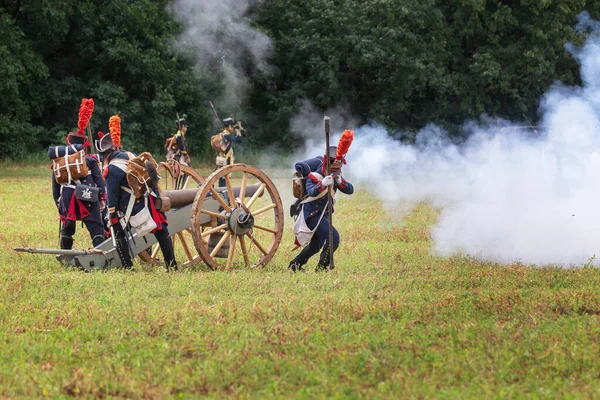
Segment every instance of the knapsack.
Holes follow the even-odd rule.
[[[180,148],[179,147],[177,143],[176,136],[174,135],[166,139],[166,141],[164,147],[167,151],[176,151]]]
[[[307,197],[306,186],[306,177],[312,172],[316,172],[322,162],[323,157],[316,157],[314,158],[295,163],[295,171],[292,177],[292,188],[293,196],[298,200],[290,206],[290,216],[295,218],[299,215],[301,202]]]
[[[88,175],[88,169],[86,161],[85,154],[81,145],[71,145],[67,146],[50,146],[48,153],[53,162],[52,167],[55,179],[58,184],[63,185],[67,184],[72,181],[86,178]]]
[[[227,150],[227,144],[222,137],[221,133],[220,132],[219,134],[212,136],[210,141],[211,145],[211,146],[215,152],[220,153],[225,153]]]
[[[321,164],[323,157],[317,157],[298,162],[295,165],[295,171],[292,177],[292,186],[293,196],[298,199],[304,199],[307,195],[305,185],[306,187],[306,178],[311,172],[315,172]]]
[[[127,162],[126,175],[127,181],[132,190],[135,197],[140,198],[145,194],[150,192],[153,187],[146,165],[146,161],[150,163],[157,169],[158,165],[150,153],[145,152]]]

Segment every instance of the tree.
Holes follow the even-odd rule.
[[[4,10],[0,8],[0,68],[3,72],[3,76],[0,80],[0,144],[0,157],[12,156],[17,157],[22,156],[31,148],[36,145],[42,130],[32,125],[31,120],[41,114],[41,107],[39,99],[41,94],[40,86],[49,73],[41,58],[33,49],[30,43],[16,25],[10,15]]]
[[[182,27],[167,10],[168,0],[139,0],[134,2],[121,0],[57,0],[39,7],[39,1],[23,0],[4,7],[14,18],[22,37],[27,37],[30,48],[45,72],[45,79],[38,85],[41,95],[37,102],[27,102],[40,107],[28,116],[30,121],[46,130],[38,137],[41,147],[63,140],[67,132],[76,127],[79,103],[83,97],[94,97],[96,107],[92,121],[93,129],[107,131],[109,116],[120,113],[123,125],[123,145],[134,151],[161,151],[165,138],[174,133],[176,112],[188,112],[191,131],[197,133],[189,137],[188,144],[197,153],[210,148],[203,136],[210,124],[209,113],[202,104],[205,94],[195,73],[192,58],[176,48],[174,40]]]

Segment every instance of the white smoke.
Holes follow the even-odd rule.
[[[272,50],[272,44],[270,38],[259,30],[252,27],[248,15],[250,0],[176,0],[170,5],[170,9],[184,25],[185,30],[179,39],[179,44],[192,50],[196,56],[197,68],[201,69],[210,68],[217,68],[224,78],[225,90],[221,98],[215,99],[220,107],[234,110],[239,109],[245,98],[245,93],[249,92],[249,81],[243,69],[244,64],[249,64],[254,68],[262,72],[268,72],[270,67],[266,61]]]
[[[600,100],[600,42],[597,36],[591,35],[583,48],[569,48],[581,65],[583,87],[570,87],[556,83],[541,99],[540,111],[542,116],[539,130],[524,129],[507,121],[496,121],[484,124],[468,123],[464,126],[470,133],[468,141],[460,145],[453,144],[440,127],[428,126],[419,133],[415,145],[407,145],[392,139],[384,127],[373,125],[358,128],[344,168],[344,176],[353,183],[367,189],[382,200],[388,209],[395,210],[407,204],[427,200],[442,211],[432,231],[435,254],[446,256],[455,253],[465,253],[484,259],[505,263],[520,262],[540,265],[555,264],[574,266],[583,264],[600,251]],[[303,155],[308,157],[322,154],[315,141]],[[580,25],[590,26],[584,18],[580,18]],[[337,143],[338,133],[332,143]]]

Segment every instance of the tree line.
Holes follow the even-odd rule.
[[[459,135],[462,121],[479,118],[482,114],[514,120],[537,120],[539,98],[555,80],[570,85],[580,84],[579,66],[565,47],[566,43],[582,44],[588,33],[574,30],[578,14],[587,10],[594,19],[600,10],[600,1],[583,0],[506,0],[502,1],[470,0],[458,2],[435,0],[254,0],[243,21],[266,33],[274,43],[268,71],[252,68],[250,62],[239,66],[252,84],[238,113],[249,116],[252,146],[273,145],[285,149],[298,143],[288,126],[303,101],[309,101],[320,111],[340,104],[362,123],[378,122],[392,129],[413,132],[433,122]],[[133,150],[161,151],[166,136],[175,132],[175,113],[186,111],[190,127],[188,143],[192,153],[201,156],[210,154],[209,136],[216,130],[207,102],[225,91],[224,74],[216,68],[197,70],[192,53],[174,44],[184,28],[169,8],[169,0],[54,0],[50,2],[0,0],[0,158],[18,158],[59,142],[76,127],[78,107],[82,97],[93,97],[96,105],[92,121],[94,131],[108,130],[108,118],[118,112],[123,119],[123,146]]]

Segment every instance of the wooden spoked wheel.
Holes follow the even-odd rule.
[[[196,171],[192,167],[181,165],[175,161],[169,163],[161,162],[157,170],[160,177],[159,186],[161,190],[173,190],[192,189],[204,184],[204,178]],[[198,263],[201,259],[193,243],[192,230],[189,228],[178,233],[170,232],[176,258],[179,265],[190,265]],[[144,251],[138,254],[145,262],[151,262],[158,265],[163,265],[162,254],[157,242],[151,247],[151,251]]]
[[[274,256],[283,235],[284,217],[283,206],[278,192],[272,181],[260,169],[244,164],[235,164],[218,169],[209,176],[202,188],[196,195],[192,209],[192,234],[196,248],[201,259],[212,269],[229,269],[243,266],[248,267],[265,266]],[[225,187],[218,186],[220,177],[225,179]]]
[[[183,165],[174,160],[171,160],[167,162],[161,162],[158,167],[157,171],[160,177],[159,184],[161,190],[178,190],[195,188],[204,183],[204,178],[199,173],[189,166]]]

